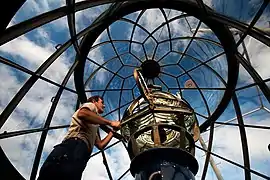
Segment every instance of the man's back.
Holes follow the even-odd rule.
[[[93,103],[89,102],[87,103],[85,103],[73,114],[69,129],[68,133],[64,139],[72,138],[76,138],[76,137],[81,139],[86,143],[88,147],[88,151],[91,153],[92,150],[94,145],[99,125],[96,125],[88,123],[78,117],[78,113],[80,109],[85,108],[86,108],[93,112],[97,114],[97,109]]]

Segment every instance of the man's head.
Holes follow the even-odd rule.
[[[97,96],[93,96],[89,98],[88,98],[87,102],[91,102],[91,103],[95,104],[95,105],[97,108],[99,114],[102,114],[104,111],[105,106],[104,103],[103,98],[101,96],[95,95]]]

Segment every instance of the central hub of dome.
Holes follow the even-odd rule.
[[[156,77],[158,77],[158,76],[160,72],[160,65],[158,64],[159,63],[153,60],[147,60],[145,61],[141,64],[141,66],[143,75],[145,78],[152,79]]]

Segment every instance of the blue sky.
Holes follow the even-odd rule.
[[[147,58],[157,60],[161,66],[162,73],[160,79],[156,78],[153,82],[162,86],[163,90],[168,91],[167,86],[171,88],[171,92],[175,94],[178,86],[183,87],[186,81],[192,78],[199,88],[225,88],[224,84],[220,80],[207,66],[203,66],[190,70],[210,58],[223,52],[222,48],[210,43],[197,39],[192,42],[186,56],[181,61],[179,66],[171,65],[176,63],[182,55],[171,51],[167,56],[163,57],[170,50],[170,43],[165,41],[168,37],[167,27],[163,26],[149,38],[145,42],[146,56],[141,45],[137,43],[131,43],[131,51],[134,55],[127,53],[129,49],[129,43],[123,42],[114,43],[117,52],[120,56],[123,66],[118,58],[114,58],[105,65],[106,69],[99,69],[96,74],[86,87],[86,90],[118,89],[123,88],[130,89],[134,86],[135,82],[132,76],[134,66],[138,66]],[[0,55],[29,69],[35,71],[55,50],[55,45],[64,43],[70,38],[66,16],[40,27],[5,44],[0,47]],[[38,80],[17,107],[3,127],[0,132],[21,130],[42,127],[45,121],[51,105],[51,98],[55,96],[58,88],[42,80]],[[36,149],[41,133],[35,133],[1,140],[0,144],[13,164],[27,179],[30,175]],[[270,125],[269,112],[270,107],[265,97],[259,95],[256,86],[236,92],[243,114],[255,109],[259,110],[250,115],[244,116],[245,123],[256,125]],[[213,148],[214,152],[243,165],[241,144],[238,127],[221,126],[216,128]],[[250,154],[251,168],[270,177],[269,162],[264,158],[270,154],[267,150],[269,131],[265,130],[246,128]],[[251,21],[263,1],[259,0],[244,1],[208,0],[204,2],[216,11],[247,23]],[[208,117],[215,109],[223,96],[224,90],[182,90],[182,97],[188,101],[197,113]],[[0,69],[1,80],[0,85],[0,106],[1,112],[19,89],[30,76],[20,71],[1,64]],[[270,48],[249,36],[245,40],[252,66],[256,69],[263,79],[270,78],[269,68],[270,64],[267,60],[270,56]],[[35,16],[65,5],[65,1],[42,0],[40,1],[28,0],[16,14],[9,26],[13,25]],[[60,56],[42,76],[60,83],[75,59],[75,48],[71,47]],[[64,90],[50,126],[69,124],[76,102],[76,94]],[[117,55],[112,45],[108,43],[91,50],[87,56],[95,62],[86,61],[84,81],[102,64]],[[136,86],[133,90],[117,91],[103,91],[87,93],[88,96],[97,94],[104,95],[106,106],[106,114],[115,109],[120,105],[124,105],[140,94]],[[122,143],[120,143],[109,150],[105,151],[113,177],[118,178],[129,166],[130,161]],[[193,30],[199,23],[198,19],[188,16],[186,22],[184,18],[169,23],[171,31],[172,38],[192,36],[188,22]],[[89,26],[109,5],[104,5],[76,13],[76,29],[77,33]],[[82,179],[109,179],[100,154],[91,158]],[[165,21],[159,9],[151,9],[144,13],[138,23],[151,33],[157,27]],[[119,20],[111,25],[109,29],[112,40],[130,40],[133,24]],[[224,179],[244,179],[243,170],[217,158],[214,158],[219,167]],[[42,162],[55,144],[61,142],[67,129],[50,130],[42,154]],[[218,73],[227,82],[227,65],[226,56],[222,55],[206,64]],[[237,88],[253,83],[252,79],[242,66],[240,66]],[[218,120],[224,122],[235,117],[234,105],[230,103],[225,111]],[[269,14],[269,4],[262,16],[255,25],[260,28],[268,28]],[[133,41],[142,43],[149,34],[137,26],[134,32]],[[187,40],[175,39],[172,43],[172,51],[184,51],[189,41]],[[200,165],[199,174],[195,177],[200,178],[205,158],[204,152],[196,150],[196,157]],[[127,105],[105,117],[113,120],[120,119]],[[217,38],[212,32],[199,32],[196,36],[219,42]],[[108,34],[105,30],[96,41],[95,45],[109,40]],[[164,9],[169,20],[183,12]],[[140,12],[136,12],[124,17],[134,22]],[[66,86],[75,90],[73,75]],[[209,165],[207,179],[216,179]],[[210,113],[208,114],[205,104],[200,93],[205,97]],[[153,54],[156,43],[154,37],[159,43],[155,56]],[[207,144],[208,132],[201,135]],[[206,121],[203,117],[197,116],[200,123]],[[206,25],[202,23],[200,29],[206,29]],[[112,72],[117,72],[120,76],[113,76]],[[131,175],[127,175],[124,179],[132,179]],[[263,104],[266,109],[257,109]],[[260,179],[257,175],[252,179]],[[238,52],[242,52],[241,45]],[[177,77],[172,77],[167,74]]]

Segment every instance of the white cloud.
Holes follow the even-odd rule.
[[[2,132],[6,130],[10,131],[13,130],[17,130],[18,124],[23,125],[18,128],[21,129],[26,129],[30,128],[30,122],[26,117],[34,117],[35,123],[39,123],[44,122],[51,104],[50,100],[55,94],[58,88],[50,85],[40,79],[30,90],[17,108],[18,113],[14,112],[1,130]],[[38,138],[33,143],[33,138],[26,138],[28,135],[1,140],[1,145],[13,164],[19,171],[24,176],[28,179],[31,171],[33,160],[38,142]],[[14,57],[19,57],[23,60],[28,63],[29,67],[36,68],[53,53],[53,45],[48,40],[45,47],[40,46],[34,42],[23,36],[8,43],[1,47],[1,52],[6,53]],[[19,81],[13,71],[3,66],[0,66],[1,70],[1,77],[4,77],[10,83],[1,83],[1,97],[5,97],[4,102],[6,103],[1,106],[1,110],[11,100],[12,96],[16,93],[23,83]],[[53,120],[53,124],[62,124],[69,123],[73,111],[74,103],[73,98],[70,93],[62,96],[63,100],[59,102]],[[91,158],[84,173],[84,179],[89,179],[89,177],[97,179],[107,179],[106,172],[100,156],[95,156],[97,157]],[[52,77],[56,80],[61,81],[65,71],[67,71],[68,67],[65,62],[67,59],[65,56],[60,58],[56,61],[56,65],[49,69],[50,71],[47,76]],[[55,133],[50,133],[46,140],[44,150],[47,154],[51,151],[54,145],[61,142],[67,130],[54,130]],[[116,155],[120,156],[124,152],[119,150],[112,155],[108,154],[108,161],[116,163],[115,157]],[[44,43],[49,36],[47,33],[40,29],[37,34],[43,36]],[[119,164],[118,168],[124,168],[119,170],[119,173],[126,171],[127,164],[122,165]],[[111,171],[117,171],[113,166]],[[28,147],[22,150],[22,146]],[[6,92],[11,94],[7,96]],[[33,134],[31,136],[35,136],[38,134]],[[61,76],[57,75],[62,72]],[[14,139],[13,141],[9,139]],[[44,159],[41,162],[42,163]]]
[[[30,15],[35,16],[42,13],[47,12],[54,9],[58,8],[65,5],[65,0],[60,0],[56,1],[52,0],[41,0],[37,1],[33,0],[30,0],[26,1],[20,10],[24,12],[25,13],[32,14]]]
[[[51,104],[50,100],[55,94],[58,88],[49,85],[39,80],[33,87],[17,108],[18,112],[14,112],[2,129],[1,131],[7,130],[26,129],[30,127],[28,117],[35,117],[34,121],[43,122],[45,119]],[[41,28],[38,28],[36,40],[32,42],[28,37],[22,36],[0,47],[0,52],[11,56],[15,59],[22,59],[28,68],[35,69],[51,55],[55,51],[54,44],[50,39],[50,33]],[[1,145],[15,166],[24,176],[28,177],[31,170],[33,159],[38,141],[39,133],[27,136],[23,136],[5,139],[0,141]],[[240,136],[237,128],[226,128],[226,130],[220,129],[215,132],[215,136],[218,140],[216,146],[220,148],[214,149],[229,158],[241,162],[242,153],[239,149],[239,139],[235,138]],[[1,65],[0,68],[0,77],[6,81],[0,81],[0,91],[1,101],[0,107],[1,111],[23,84],[19,79],[14,71]],[[248,49],[251,53],[252,64],[264,78],[269,77],[267,69],[269,63],[265,63],[269,55],[268,49],[253,39],[246,39]],[[119,144],[109,152],[106,152],[111,170],[117,178],[129,167],[129,160],[126,150]],[[263,138],[267,142],[264,138],[269,137],[269,133],[265,131],[258,132],[253,130],[247,130],[248,140],[252,144],[250,151],[254,157],[260,160],[267,156],[265,148],[261,142]],[[99,155],[90,159],[83,175],[83,179],[108,179],[105,167],[102,163],[102,157]],[[75,98],[68,94],[64,96],[64,98],[58,105],[53,124],[63,124],[70,121],[71,114],[73,113],[73,102],[68,102]],[[52,66],[45,74],[47,78],[51,78],[60,83],[69,67],[68,58],[64,53]],[[35,13],[37,14],[48,11],[57,6],[63,5],[65,1],[47,1],[43,0],[38,2],[34,1],[27,1],[25,6],[27,7],[24,12],[28,9],[31,16]],[[149,10],[142,18],[143,25],[148,27],[152,30],[164,21],[163,16],[155,10]],[[49,153],[54,145],[61,142],[67,130],[55,130],[54,133],[50,133],[47,138],[45,145],[45,152]],[[172,22],[172,31],[178,36],[189,35],[190,33],[187,25],[180,22]],[[76,13],[78,19],[77,24],[81,28],[85,27],[80,20],[84,18],[88,20],[87,23],[91,23],[93,17],[96,17],[100,11],[95,12],[93,16],[85,11],[81,13]],[[93,55],[100,64],[104,62],[104,57],[101,51],[96,51]],[[65,18],[58,23],[51,23],[55,27],[62,27],[67,28],[67,22]],[[100,76],[96,76],[96,80],[101,83],[104,83],[107,77],[103,72]],[[195,28],[197,20],[191,19],[190,24]],[[212,1],[203,1],[211,6]],[[41,41],[45,46],[41,46],[37,41]],[[197,151],[197,155],[202,156],[203,153]],[[264,122],[269,125],[268,120],[265,118]],[[139,33],[135,38],[141,38]],[[16,22],[13,20],[10,26]],[[166,36],[165,32],[160,36]],[[97,42],[102,41],[100,37]],[[22,150],[22,145],[26,147]],[[126,179],[132,179],[130,176]]]
[[[203,0],[204,4],[205,4],[210,7],[213,7],[213,0]]]
[[[1,79],[4,79],[0,81],[0,92],[1,96],[0,107],[1,113],[2,111],[4,106],[10,101],[12,96],[18,91],[20,86],[19,81],[15,78],[11,78],[9,77],[13,77],[16,75],[15,73],[11,71],[11,69],[6,67],[3,65],[1,65],[0,68]],[[4,80],[6,81],[3,81]]]
[[[269,78],[270,76],[269,67],[270,69],[270,63],[267,62],[267,61],[270,57],[270,48],[257,40],[253,38],[249,37],[245,40],[248,52],[251,62],[252,65],[255,69],[260,75],[263,79]]]
[[[90,50],[87,56],[89,58],[94,61],[100,65],[102,65],[105,61],[103,52],[104,53],[104,47],[101,46],[99,46],[94,49]],[[96,83],[100,84],[104,84],[108,79],[108,71],[102,68],[100,68],[93,78],[92,82],[90,83],[91,89]],[[85,66],[85,74],[84,73],[86,79],[91,75],[86,73],[86,72],[95,70],[100,67],[92,62],[88,62],[85,64],[89,64],[89,66]],[[107,32],[105,29],[101,34],[96,40],[93,44],[94,45],[96,45],[104,41],[104,38],[105,40],[107,36]],[[107,66],[108,65],[104,65],[105,69]],[[90,70],[91,68],[92,70]]]
[[[150,9],[145,11],[145,12],[141,17],[138,23],[139,24],[146,28],[150,33],[156,29],[157,27],[166,22],[164,17],[159,9]],[[195,28],[198,22],[197,18],[192,17],[188,17],[187,16],[187,21],[185,20],[186,19],[182,18],[178,20],[175,20],[169,23],[170,29],[172,36],[172,37],[191,36],[193,32],[190,32],[190,29],[187,23],[188,20],[191,27],[193,29]],[[162,39],[168,39],[168,32],[167,27],[165,24],[161,29],[157,31],[154,35],[157,39],[159,41]],[[171,18],[179,15],[183,13],[181,12],[172,10],[167,12],[169,15],[169,19],[172,19]],[[142,39],[142,34],[139,32],[135,31],[134,35],[134,39],[140,42],[145,38]],[[148,36],[146,33],[144,34]],[[162,29],[162,33],[161,32]]]
[[[119,143],[111,148],[109,153],[107,149],[105,152],[105,155],[111,172],[113,177],[113,179],[117,179],[128,169],[130,161],[126,151],[122,144],[119,144]],[[101,154],[101,153],[89,159],[86,169],[83,174],[83,178],[81,179],[86,179],[90,177],[93,179],[108,179],[108,177],[106,169],[104,164],[103,163],[103,158]],[[127,177],[122,179],[134,179],[130,176],[126,175]],[[111,141],[114,142],[114,140]]]
[[[248,3],[251,7],[257,10],[258,10],[262,3],[262,1],[260,0],[249,0]]]
[[[25,59],[26,59],[28,66],[27,68],[34,70],[51,55],[53,51],[52,52],[52,47],[47,47],[43,48],[43,47],[37,45],[35,42],[31,41],[24,36],[23,36],[9,42],[1,46],[0,51],[0,52],[5,53],[7,53],[13,56],[18,57]]]
[[[267,62],[267,58],[268,60],[270,56],[270,48],[251,36],[247,36],[244,40],[245,45],[247,49],[248,55],[250,59],[252,67],[254,68],[263,79],[269,78],[270,74],[268,70],[270,68],[270,64]],[[268,17],[267,13],[264,13],[260,18],[255,25],[256,27],[261,29],[268,28],[269,28]],[[240,66],[239,77],[241,82],[252,83],[254,82],[250,75],[247,74],[247,71],[244,70],[242,66]],[[259,4],[260,4],[258,0],[252,0],[248,2],[250,3],[249,4],[255,8]],[[241,54],[243,52],[243,48],[241,44],[238,48],[238,50]],[[237,36],[236,41],[238,41],[240,36],[236,35]],[[248,25],[252,20],[251,18],[248,22]],[[246,55],[243,56],[247,59]]]
[[[149,32],[151,32],[157,27],[162,24],[165,20],[160,10],[158,9],[149,9],[147,10],[146,10],[140,19],[138,23],[139,24],[146,28]]]
[[[269,73],[270,64],[266,61],[269,59],[270,55],[270,48],[259,41],[255,39],[250,36],[247,36],[244,41],[247,49],[248,55],[250,59],[251,65],[257,72],[262,78],[262,79],[266,79],[270,77],[270,71]],[[240,66],[239,73],[239,82],[247,84],[254,83],[254,81],[248,73],[243,67],[244,66]],[[242,49],[242,45],[240,45],[239,48],[239,52],[241,52],[243,48]],[[247,60],[246,56],[244,56],[246,60]]]
[[[41,0],[37,1],[33,0],[27,0],[19,10],[11,21],[8,26],[9,27],[13,25],[41,14],[55,9],[61,7],[65,5],[65,0],[56,0],[58,1],[52,0]],[[58,23],[53,25],[58,28],[63,29],[67,28],[67,20],[66,22],[65,18],[62,18],[58,21]]]
[[[5,54],[10,55],[18,62],[17,58],[18,59],[22,60],[18,63],[31,70],[34,71],[57,50],[54,48],[56,44],[51,40],[48,32],[41,28],[39,28],[35,34],[35,40],[33,41],[28,38],[24,35],[13,40],[5,44],[0,47],[0,52]],[[57,82],[61,84],[61,82],[68,71],[69,66],[70,62],[68,62],[68,58],[64,52],[53,64],[52,64],[44,74],[44,76]]]
[[[173,21],[169,23],[170,31],[172,38],[185,36],[189,36],[191,37],[193,33],[190,31],[189,24],[193,30],[195,29],[198,23],[197,19],[193,17],[187,17],[187,21],[183,18]],[[146,29],[150,32],[149,33],[153,32],[157,27],[166,22],[164,17],[159,9],[150,9],[145,11],[143,15],[140,18],[138,24],[142,25]],[[169,35],[166,23],[160,29],[156,31],[153,35],[157,40],[157,41],[161,41],[169,39]],[[138,27],[136,27],[134,32],[133,41],[143,42],[148,35],[145,31]],[[184,47],[186,47],[189,41],[187,40],[176,40],[178,41],[173,41],[172,45],[174,50],[180,50]],[[144,55],[141,45],[133,43],[131,48],[140,59]],[[165,13],[167,14],[168,19],[170,19],[183,13],[178,11],[173,10],[169,10],[165,9]],[[149,47],[155,47],[156,45],[153,40],[148,39],[145,44],[146,49],[149,49]],[[132,24],[127,31],[127,35],[129,35],[133,28]],[[133,13],[135,18],[140,11]],[[189,26],[187,23],[188,20]],[[135,21],[135,19],[132,20]]]
[[[92,79],[93,79],[90,84],[91,84],[91,89],[96,83],[100,84],[104,84],[107,80],[107,70],[104,69],[99,66],[94,64],[95,63],[90,62],[90,67],[85,67],[85,71],[86,71],[86,68],[95,69],[101,68],[97,71],[97,72]],[[100,65],[102,65],[104,62],[104,57],[99,49],[97,49],[97,50],[89,52],[88,57],[96,62]],[[90,74],[86,74],[84,75],[88,77],[87,78],[91,75]],[[106,67],[106,66],[107,65],[103,66]]]
[[[39,140],[40,134],[41,133],[33,133],[35,134],[31,134],[23,136],[14,137],[6,139],[1,139],[0,144],[4,151],[6,155],[18,171],[27,179],[29,179],[33,163],[35,156],[35,151]]]
[[[75,17],[76,28],[77,32],[79,32],[92,24],[95,19],[106,10],[109,6],[109,4],[105,4],[100,6],[94,7],[80,11],[76,12]]]
[[[17,107],[8,120],[1,129],[1,132],[6,131],[13,131],[33,128],[42,127],[51,106],[51,99],[56,93],[59,88],[42,80],[38,80],[29,91]],[[0,51],[2,56],[12,57],[16,62],[34,71],[39,66],[51,55],[55,52],[54,45],[48,32],[41,28],[31,35],[34,35],[31,37],[37,41],[30,40],[27,36],[22,36],[0,47]],[[20,173],[28,179],[32,168],[33,159],[35,155],[40,133],[36,133],[32,134],[0,140],[1,146],[4,150],[14,166],[18,169]],[[0,105],[1,112],[7,104],[22,86],[25,80],[20,77],[23,73],[14,70],[3,65],[0,65],[0,75],[2,80],[0,84],[1,106]],[[69,67],[68,57],[64,54],[56,60],[50,68],[46,71],[44,75],[58,82],[62,81]],[[69,101],[69,103],[62,101],[58,106],[59,109],[53,119],[53,121],[62,121],[66,119],[70,120],[69,112],[73,110],[73,101]],[[52,135],[48,135],[46,143],[50,145],[45,146],[45,152],[50,152],[52,145],[61,141],[64,133],[60,134],[59,133],[51,138]],[[68,93],[66,100],[70,95]],[[27,74],[23,76],[29,77]]]
[[[106,154],[108,158],[108,163],[112,169],[112,166],[114,171],[113,173],[114,179],[117,179],[128,169],[130,164],[130,160],[127,152],[122,143],[118,143],[118,144],[111,148],[110,147],[110,152],[106,152]],[[127,177],[127,179],[131,179],[131,175]]]
[[[87,166],[84,171],[82,179],[85,180],[89,179],[94,179],[107,180],[108,178],[107,172],[103,163],[103,159],[101,155],[102,154],[99,154],[89,159]]]
[[[51,107],[50,99],[55,93],[56,88],[49,85],[39,80],[32,88],[17,107],[15,112],[13,112],[8,120],[1,129],[1,132],[5,131],[12,132],[12,131],[29,129],[35,127],[42,127],[42,125],[47,116],[50,105]],[[32,133],[34,134],[24,135],[20,136],[11,138],[3,139],[0,142],[1,146],[12,163],[24,177],[29,178],[32,167],[39,138],[40,133]],[[11,100],[11,99],[18,89],[22,85],[15,76],[11,75],[12,71],[10,69],[8,70],[3,66],[1,66],[1,76],[6,74],[6,80],[10,83],[1,84],[1,97],[6,97],[4,104],[1,104],[1,109],[5,109],[4,108],[7,102]],[[61,113],[65,113],[69,107],[64,107]],[[52,143],[56,142],[58,138],[54,138]],[[14,90],[15,92],[10,91]],[[10,94],[5,93],[9,92]]]
[[[212,152],[217,154],[242,165],[244,165],[243,160],[243,155],[240,134],[238,127],[230,126],[223,126],[215,129],[214,134],[214,142]],[[270,134],[269,130],[258,129],[250,128],[246,128],[246,131],[248,146],[251,169],[255,170],[264,174],[268,172],[264,170],[265,164],[264,165],[265,157],[268,157],[269,152],[267,148],[268,140],[267,138]],[[257,125],[270,126],[270,122],[268,117],[264,116],[260,117],[256,115],[249,118],[244,118],[244,123],[247,124]],[[213,156],[220,170],[224,177],[227,175],[223,173],[227,172],[234,171],[235,167],[237,170],[236,166],[222,160],[214,156]],[[243,176],[242,174],[238,174],[238,178]],[[237,123],[236,121],[231,123]]]

